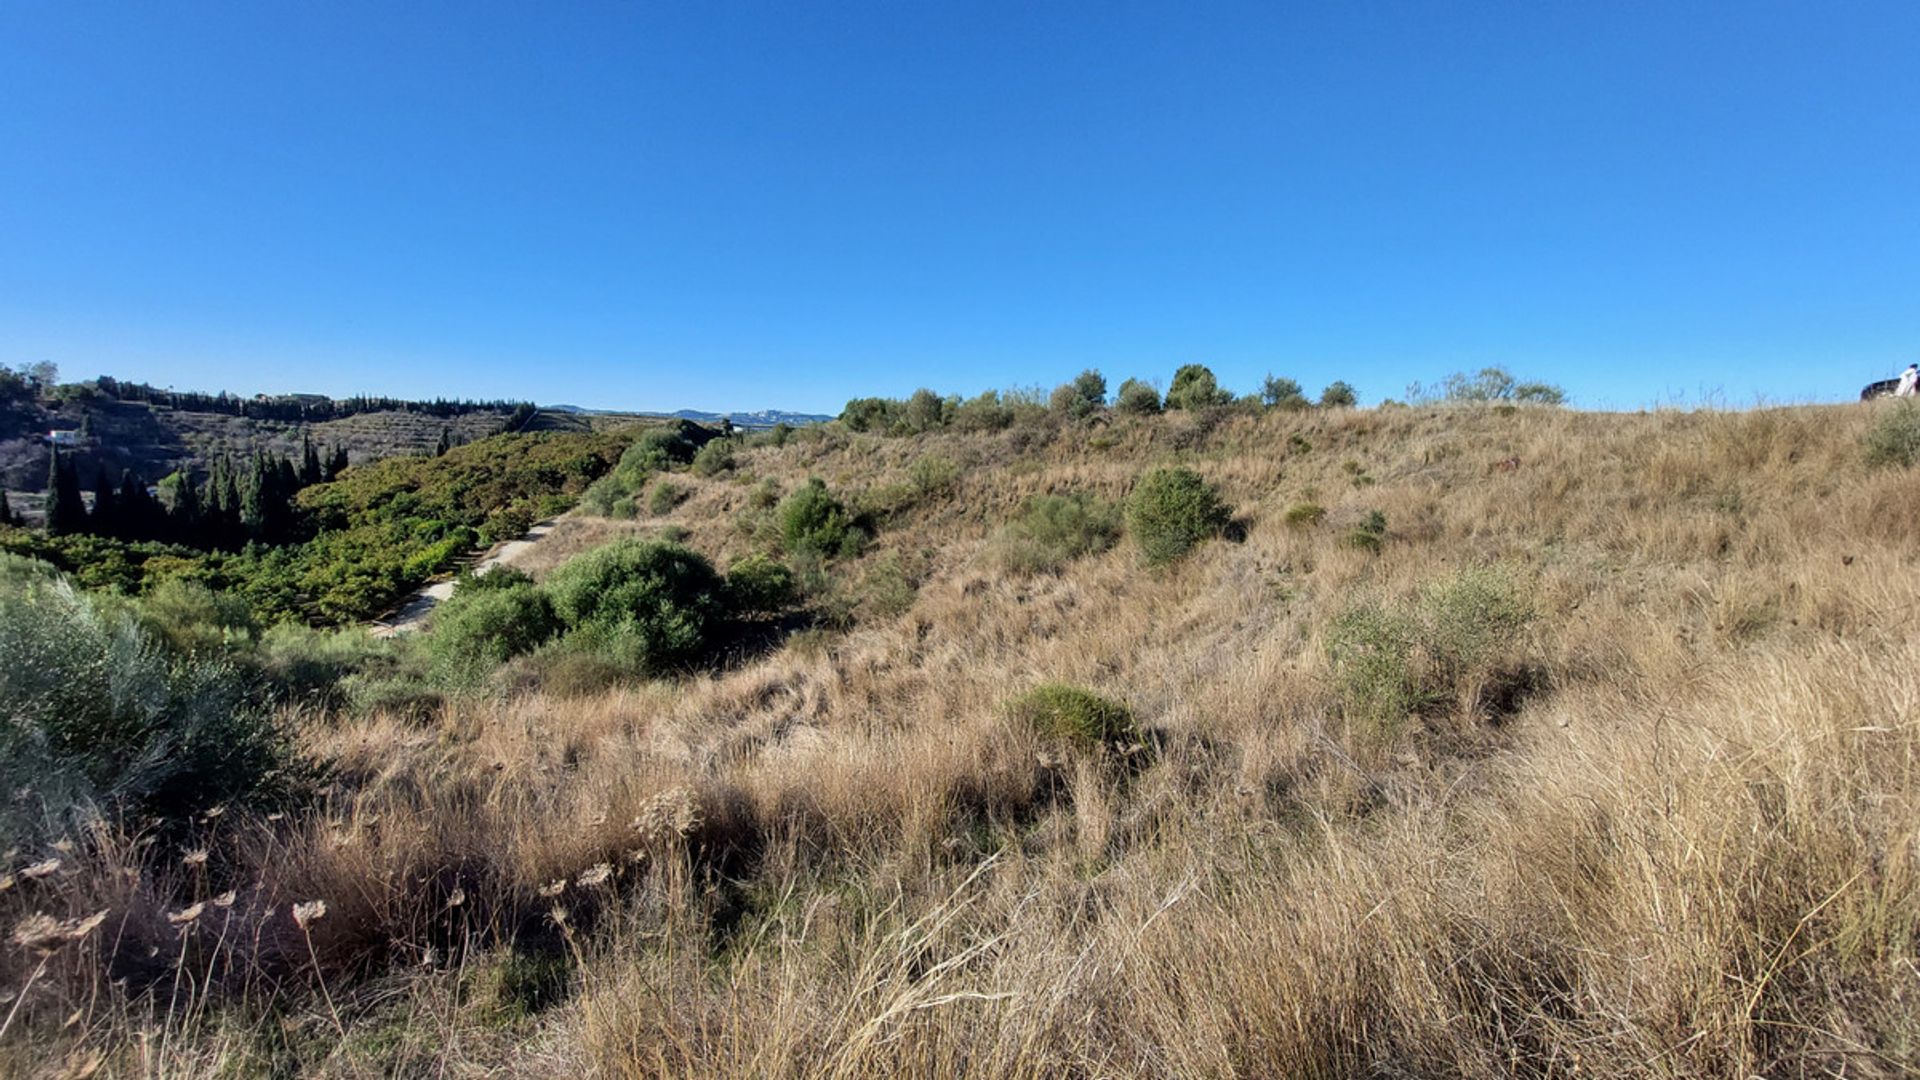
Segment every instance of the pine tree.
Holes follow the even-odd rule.
[[[70,459],[62,456],[57,445],[51,448],[46,506],[45,525],[48,535],[66,535],[84,530],[86,523],[86,509],[81,495],[75,468]]]
[[[435,456],[444,456],[451,448],[449,428],[443,427],[441,431],[435,452]]]
[[[8,498],[3,490],[0,490],[0,527],[17,526],[18,522],[13,513]]]

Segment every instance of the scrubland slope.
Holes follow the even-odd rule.
[[[669,514],[628,523],[570,516],[540,548],[541,560],[669,526],[721,564],[767,546],[769,498],[818,475],[882,525],[866,554],[809,572],[824,624],[684,680],[575,691],[552,681],[455,701],[431,718],[304,715],[303,742],[337,771],[319,812],[207,825],[210,863],[156,867],[107,834],[82,842],[57,876],[14,884],[9,912],[112,910],[117,933],[50,954],[4,1053],[144,1075],[230,1073],[833,1076],[1688,1076],[1907,1075],[1920,1063],[1920,742],[1914,474],[1862,463],[1871,406],[1635,415],[1474,408],[1200,414],[892,440],[822,431],[741,451],[730,473],[673,477],[689,494]],[[1202,474],[1234,509],[1226,534],[1165,567],[1143,568],[1134,540],[1036,572],[1000,530],[1035,495],[1076,491],[1121,501],[1148,469],[1175,460]],[[1138,737],[1104,746],[1043,734],[1007,704],[1042,682],[1079,686],[1128,707]],[[174,925],[164,917],[200,899],[229,899]],[[316,899],[327,913],[296,926],[288,906]],[[36,955],[14,950],[7,978],[25,980]]]

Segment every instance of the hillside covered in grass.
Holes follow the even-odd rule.
[[[85,674],[7,682],[11,805],[0,899],[0,1071],[93,1066],[113,1075],[926,1076],[1902,1076],[1920,1066],[1920,720],[1915,710],[1919,417],[1902,404],[1602,415],[1537,406],[1254,408],[1198,403],[1170,414],[1066,408],[1001,424],[916,425],[873,405],[855,422],[690,445],[665,432],[627,446],[519,569],[464,582],[425,635],[377,643],[356,632],[207,633],[220,593],[164,609],[80,593],[24,558],[0,566],[1,632],[0,670]]]

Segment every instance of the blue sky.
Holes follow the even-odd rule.
[[[1240,391],[1271,370],[1309,384],[1348,379],[1369,403],[1454,370],[1496,364],[1565,385],[1583,406],[1841,399],[1920,356],[1920,5],[1729,3],[917,4],[170,2],[0,1],[0,364],[55,360],[69,379],[105,373],[184,388],[511,397],[612,407],[836,410],[850,396],[1059,383],[1085,367],[1166,380],[1179,363],[1205,362]]]

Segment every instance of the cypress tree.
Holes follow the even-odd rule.
[[[11,509],[9,501],[4,491],[0,489],[0,527],[14,526],[18,523]]]
[[[343,446],[334,448],[326,479],[331,480],[336,478],[348,468],[350,463],[347,449]]]
[[[318,483],[324,479],[319,455],[312,442],[310,433],[303,432],[303,441],[302,458],[299,473],[299,483],[302,487]]]
[[[449,429],[444,426],[441,431],[435,452],[435,456],[444,456],[451,448]]]
[[[94,502],[89,521],[88,531],[96,535],[110,537],[122,537],[126,532],[124,515],[117,501],[115,489],[105,465],[101,464],[97,468],[94,483]]]
[[[147,490],[129,470],[123,470],[117,501],[122,524],[122,531],[126,538],[134,540],[159,539],[159,517],[157,504]]]
[[[82,531],[86,524],[86,512],[73,463],[59,453],[59,449],[56,445],[51,448],[46,506],[46,530],[49,535],[64,535]]]

